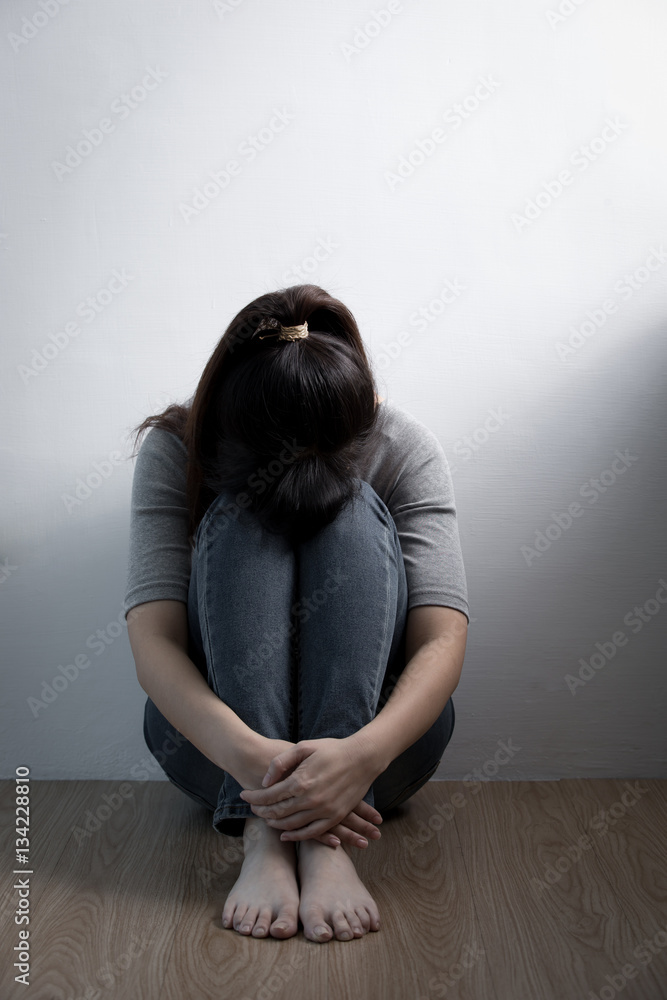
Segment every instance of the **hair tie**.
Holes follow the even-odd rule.
[[[284,326],[274,319],[271,318],[263,320],[257,328],[256,333],[263,329],[279,327],[279,331],[275,333],[269,333],[259,336],[259,339],[272,336],[277,336],[279,340],[288,340],[292,341],[308,337],[308,326],[305,320],[303,324],[292,326]]]

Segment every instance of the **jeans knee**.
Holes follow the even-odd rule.
[[[196,550],[200,545],[204,534],[209,541],[230,527],[232,523],[238,521],[240,513],[244,508],[237,503],[237,499],[227,490],[221,490],[206,510],[198,526],[193,541]]]
[[[393,794],[389,794],[387,789],[384,790],[384,800],[382,797],[382,789],[379,794],[375,794],[375,808],[382,812],[395,808],[402,804],[410,798],[426,784],[435,773],[441,761],[439,760],[431,766],[427,772],[398,791],[394,789]]]
[[[375,807],[381,811],[401,804],[413,795],[433,776],[439,765],[453,733],[454,723],[454,705],[451,696],[440,715],[426,733],[410,747],[392,761],[387,769],[379,775],[373,785],[376,800]]]
[[[383,518],[391,517],[390,511],[383,500],[371,485],[367,481],[357,477],[358,497],[370,508],[382,514]]]

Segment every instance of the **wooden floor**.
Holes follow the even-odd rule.
[[[311,943],[300,933],[287,941],[248,938],[221,927],[221,908],[241,866],[240,839],[219,836],[211,827],[211,815],[166,782],[31,782],[30,875],[11,876],[15,846],[13,782],[0,782],[5,881],[0,892],[0,997],[4,1000],[204,1000],[212,997],[239,1000],[433,1000],[440,997],[477,1000],[609,1000],[665,1000],[667,996],[667,781],[639,779],[542,782],[488,782],[472,787],[461,782],[430,782],[383,824],[382,840],[357,853],[359,873],[379,905],[383,929],[351,942]],[[19,927],[13,922],[19,896],[16,880],[29,880],[30,986],[14,982]]]

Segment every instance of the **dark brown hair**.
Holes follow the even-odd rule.
[[[303,283],[257,297],[234,317],[211,355],[192,398],[186,404],[171,404],[161,413],[148,417],[135,430],[135,448],[146,429],[159,428],[176,434],[187,447],[187,491],[190,542],[207,508],[222,490],[249,498],[239,505],[250,508],[268,530],[285,534],[293,541],[305,540],[332,521],[359,490],[359,462],[366,449],[375,445],[380,423],[375,381],[356,321],[346,306],[317,285]],[[260,321],[273,318],[286,327],[308,323],[308,337],[294,341],[282,341],[275,336],[259,338]]]

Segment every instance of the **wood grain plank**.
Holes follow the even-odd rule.
[[[627,1000],[665,1000],[667,977],[667,863],[665,853],[667,781],[641,781],[648,790],[630,807],[620,808],[625,782],[572,779],[560,782],[484,782],[473,792],[465,782],[431,782],[385,820],[381,841],[354,855],[359,874],[379,904],[383,925],[381,931],[350,942],[312,943],[299,934],[286,941],[249,938],[221,927],[222,905],[242,866],[242,839],[221,836],[211,826],[212,815],[166,782],[34,782],[31,903],[32,970],[30,992],[14,983],[10,955],[16,940],[12,914],[4,914],[0,956],[5,959],[0,989],[3,1000],[26,996],[40,1000],[178,1000],[234,996],[235,1000],[319,1000],[350,996],[373,1000],[432,1000],[439,997],[478,1000],[592,1000],[606,985]],[[0,788],[3,847],[13,840],[13,781]],[[593,824],[603,809],[610,822]],[[643,962],[634,950],[647,943]]]
[[[326,997],[327,947],[307,941],[300,930],[297,936],[283,940],[272,938],[256,939],[222,927],[221,919],[224,902],[239,875],[243,859],[243,839],[220,834],[211,827],[212,815],[202,808],[197,817],[198,838],[194,851],[194,863],[184,889],[182,912],[175,935],[160,1000],[181,1000],[185,996],[195,995],[199,1000],[217,1000],[222,996],[233,996],[237,1000],[266,996],[274,1000],[311,1000],[315,997]]]
[[[195,847],[196,831],[184,803],[190,803],[175,787],[164,782],[90,782],[84,782],[87,794],[83,810],[73,808],[69,817],[71,827],[83,830],[88,810],[104,820],[86,836],[73,832],[51,874],[44,876],[35,869],[35,878],[46,882],[30,922],[32,960],[30,1000],[68,1000],[88,995],[113,1000],[131,997],[158,998],[182,903],[185,883]],[[0,985],[0,995],[8,1000],[27,994],[6,972]],[[118,792],[120,784],[132,787],[132,795],[125,798]],[[115,794],[122,802],[113,810],[110,804],[116,803]]]
[[[379,905],[382,929],[353,942],[330,942],[331,965],[330,980],[331,995],[367,997],[371,1000],[418,1000],[454,994],[460,999],[495,998],[456,828],[446,810],[437,811],[448,799],[448,791],[458,789],[458,783],[429,782],[400,807],[388,814],[382,825],[382,838],[356,854],[358,874]],[[427,824],[431,816],[437,817],[430,828]]]
[[[0,814],[10,808],[13,808],[15,781],[12,779],[4,779],[0,781]],[[2,833],[4,833],[4,825],[3,829]]]
[[[90,792],[87,781],[38,781],[30,780],[30,804],[29,867],[39,876],[32,881],[30,897],[31,907],[36,911],[44,888],[66,845],[71,836],[72,815],[83,815]],[[15,854],[15,843],[14,782],[6,782],[0,812],[2,858],[12,859],[12,869],[22,867],[14,864]],[[7,926],[7,921],[13,919],[18,894],[13,887],[13,881],[5,880],[0,890],[0,926]]]
[[[601,868],[616,894],[624,917],[617,927],[618,940],[602,982],[591,980],[590,987],[595,992],[614,980],[619,987],[624,979],[623,994],[628,1000],[654,997],[661,1000],[667,995],[667,851],[664,843],[667,830],[667,782],[643,779],[586,781],[571,779],[560,782],[567,806],[579,822],[586,842],[591,844]],[[558,883],[568,875],[568,865],[580,864],[578,850],[562,850],[559,868],[566,869],[565,874],[555,871]]]
[[[567,807],[567,800],[558,782],[482,782],[475,794],[468,792],[468,803],[455,817],[469,871],[484,939],[489,941],[489,953],[496,990],[501,997],[510,996],[515,1000],[558,1000],[562,997],[587,997],[591,982],[603,982],[610,965],[624,957],[619,944],[619,925],[625,921],[622,909],[593,850],[584,854],[577,865],[553,887],[541,888],[545,867],[562,855],[563,845],[575,843],[582,832],[580,824]]]

